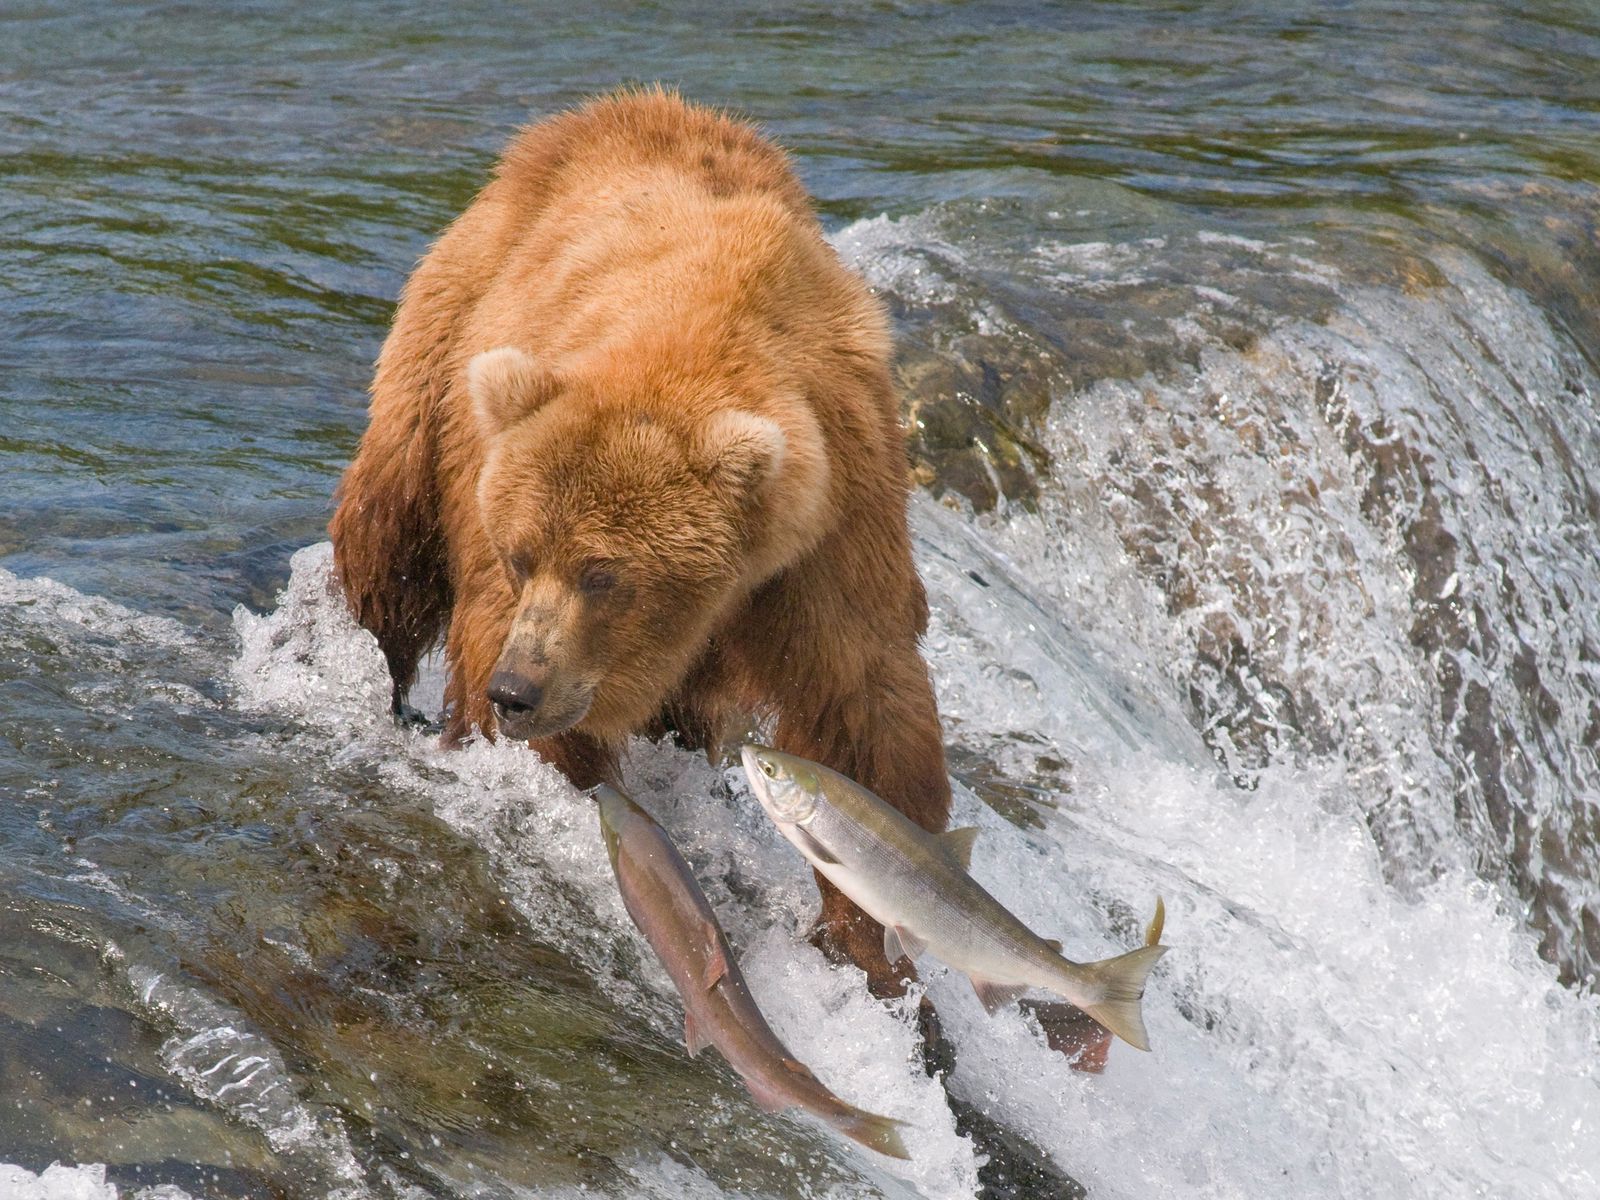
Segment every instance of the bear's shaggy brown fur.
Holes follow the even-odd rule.
[[[624,738],[665,724],[707,742],[738,712],[776,715],[775,744],[851,775],[930,829],[944,827],[949,801],[938,715],[918,643],[928,610],[908,549],[906,457],[890,375],[885,315],[861,282],[837,261],[785,156],[749,127],[660,91],[616,95],[527,128],[508,147],[491,182],[430,250],[408,281],[376,371],[368,429],[342,482],[330,533],[348,602],[386,654],[399,708],[422,656],[444,631],[450,738],[499,732],[525,739],[582,787],[613,777]],[[881,930],[822,880],[824,936],[862,966],[880,993],[902,986],[882,954]]]

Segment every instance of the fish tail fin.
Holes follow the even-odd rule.
[[[1084,1006],[1084,1010],[1104,1027],[1137,1049],[1149,1050],[1149,1043],[1141,1009],[1147,976],[1168,947],[1161,945],[1148,945],[1123,955],[1085,965],[1084,969],[1099,982],[1103,990],[1102,999],[1096,1004]]]
[[[871,1113],[845,1104],[845,1111],[832,1122],[838,1130],[859,1143],[886,1156],[907,1160],[911,1157],[900,1136],[900,1129],[908,1126],[905,1122]]]

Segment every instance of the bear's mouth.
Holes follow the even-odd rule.
[[[509,738],[520,740],[548,737],[564,732],[581,722],[588,712],[591,698],[587,695],[572,695],[563,701],[554,697],[547,698],[537,709],[511,708],[495,702],[492,707],[497,727],[501,734]]]

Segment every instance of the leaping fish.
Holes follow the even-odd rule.
[[[898,1131],[904,1123],[859,1109],[840,1099],[785,1047],[760,1013],[710,906],[687,865],[659,824],[643,809],[615,789],[602,785],[595,793],[608,852],[627,912],[665,966],[686,1006],[685,1041],[691,1057],[708,1045],[714,1046],[741,1077],[757,1103],[768,1112],[797,1107],[817,1115],[837,1131],[878,1152],[901,1159],[910,1158]]]
[[[1059,942],[1038,937],[967,874],[976,828],[930,834],[856,782],[818,763],[752,743],[742,747],[743,764],[760,803],[782,832],[820,873],[884,927],[884,951],[891,964],[906,956],[914,961],[925,950],[968,976],[983,1006],[991,1014],[1032,986],[1054,991],[1139,1050],[1150,1049],[1140,1006],[1147,975],[1167,948],[1154,943],[1115,958],[1084,964],[1065,959]]]

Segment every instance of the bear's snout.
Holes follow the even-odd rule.
[[[498,729],[506,736],[520,740],[552,736],[572,727],[584,718],[588,711],[594,690],[568,677],[551,675],[540,669],[531,674],[511,667],[499,667],[491,676],[486,692]]]
[[[546,698],[546,687],[518,672],[502,668],[495,671],[486,690],[498,729],[511,738],[522,739],[543,736],[553,731],[548,713],[540,713]]]
[[[507,716],[531,716],[541,705],[544,694],[543,686],[515,672],[501,669],[495,672],[490,680],[487,693],[496,710],[496,716],[504,721]]]

